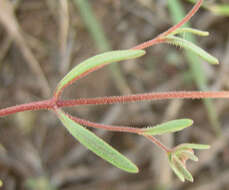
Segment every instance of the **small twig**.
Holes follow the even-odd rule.
[[[168,36],[170,34],[190,20],[193,15],[198,11],[203,1],[204,0],[199,0],[195,5],[183,19],[177,24],[170,28],[166,31],[158,35],[157,37],[153,39],[136,46],[130,49],[145,49],[152,46],[153,45],[160,43],[165,41],[164,37]]]
[[[108,125],[96,123],[81,119],[71,115],[67,114],[69,118],[73,120],[77,123],[81,124],[85,126],[94,127],[92,128],[97,128],[115,132],[124,132],[137,134],[145,136],[145,137],[168,153],[171,152],[171,149],[168,148],[164,145],[157,139],[154,137],[149,135],[145,135],[142,133],[142,129],[138,128],[123,126]]]

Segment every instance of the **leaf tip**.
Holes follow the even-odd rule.
[[[131,168],[126,169],[120,168],[121,169],[125,170],[126,172],[135,174],[139,173],[139,169],[136,165],[132,163]]]
[[[217,64],[219,64],[219,60],[217,58],[215,64],[219,65]]]
[[[215,57],[210,55],[209,57],[211,58],[208,60],[206,60],[210,63],[214,65],[218,65],[219,64],[219,60]]]
[[[209,145],[205,145],[205,149],[210,149],[212,147]]]
[[[194,121],[191,119],[186,119],[187,123],[187,125],[188,127],[192,125],[193,125]]]
[[[132,173],[139,173],[139,169],[136,165],[136,167],[133,171]]]
[[[194,181],[193,177],[191,176],[186,178],[188,181],[193,183]]]
[[[140,57],[146,54],[146,51],[144,50],[132,50],[134,51],[138,51],[138,57]]]

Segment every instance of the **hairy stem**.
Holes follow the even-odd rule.
[[[176,92],[158,92],[139,94],[123,96],[102,97],[94,98],[84,98],[73,100],[61,100],[57,101],[57,106],[60,107],[69,107],[79,105],[94,105],[107,104],[124,103],[142,101],[158,100],[175,99],[193,99],[214,98],[229,98],[229,91],[210,92],[192,91],[180,91]]]
[[[180,91],[176,92],[160,92],[148,93],[131,95],[123,96],[103,97],[93,98],[84,98],[72,100],[56,100],[55,97],[51,99],[43,101],[34,102],[26,104],[23,104],[6,108],[2,109],[0,109],[0,117],[5,116],[19,112],[32,110],[53,109],[55,108],[53,107],[67,107],[83,105],[94,105],[107,104],[124,103],[142,101],[158,100],[175,99],[190,99],[223,98],[229,98],[229,91],[210,92],[192,91]]]
[[[109,125],[101,124],[93,122],[76,117],[71,115],[67,114],[69,118],[76,122],[77,123],[78,123],[85,126],[102,129],[110,131],[119,132],[125,132],[137,134],[141,133],[143,131],[139,128],[129,127],[125,126],[121,126]]]
[[[166,152],[168,153],[171,152],[171,149],[168,148],[157,139],[155,137],[148,135],[143,135],[142,133],[142,129],[138,128],[123,126],[108,125],[102,124],[97,123],[82,119],[71,115],[67,114],[69,118],[78,123],[85,126],[107,130],[115,132],[124,132],[138,134],[138,135],[142,135],[148,139],[162,149]]]
[[[27,103],[28,104],[23,104],[10,107],[2,109],[0,109],[0,117],[6,116],[12,114],[19,112],[27,111],[32,110],[50,109],[52,109],[54,104],[53,98],[49,100],[42,101]]]

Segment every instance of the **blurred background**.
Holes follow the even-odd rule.
[[[195,179],[194,183],[182,183],[174,175],[169,167],[166,155],[160,150],[144,138],[135,135],[109,132],[101,130],[92,130],[98,135],[129,158],[139,166],[140,170],[139,174],[128,174],[114,167],[87,150],[71,137],[52,112],[43,111],[23,112],[0,119],[0,178],[4,184],[0,189],[11,190],[71,190],[75,189],[96,190],[195,190],[229,190],[229,104],[228,100],[174,100],[100,106],[85,106],[65,109],[73,114],[88,120],[106,124],[117,124],[139,127],[147,126],[178,118],[192,118],[195,122],[193,126],[181,132],[162,136],[160,140],[169,147],[186,142],[211,144],[211,149],[206,151],[198,151],[199,162],[187,164]],[[104,51],[130,48],[154,37],[182,19],[184,15],[191,9],[195,1],[179,0],[29,0],[0,0],[0,107],[4,108],[10,106],[49,98],[54,90],[57,83],[70,69],[85,59]],[[203,6],[191,20],[189,26],[211,32],[209,37],[196,37],[185,34],[185,38],[191,40],[220,60],[220,65],[212,66],[190,53],[181,49],[164,44],[155,46],[147,49],[147,54],[141,58],[108,66],[90,75],[73,85],[65,91],[64,98],[95,97],[100,96],[123,95],[138,93],[166,91],[189,90],[229,90],[229,0],[206,0]]]

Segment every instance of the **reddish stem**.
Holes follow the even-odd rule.
[[[54,109],[55,105],[57,107],[68,107],[80,105],[92,105],[109,104],[122,103],[152,100],[156,100],[177,99],[191,99],[214,98],[229,98],[229,91],[210,92],[188,91],[182,91],[178,92],[159,92],[151,93],[139,94],[123,96],[104,97],[92,98],[84,98],[73,100],[60,100],[56,101],[55,97],[49,100],[34,102],[31,103],[14,106],[2,109],[0,109],[0,117],[5,116],[19,112],[33,110],[50,109]]]
[[[48,100],[35,102],[9,107],[4,109],[0,109],[0,117],[12,114],[19,112],[32,110],[51,109],[55,111],[59,107],[63,107],[79,105],[100,104],[107,104],[120,103],[141,101],[148,100],[170,99],[181,98],[189,98],[193,99],[208,98],[229,98],[229,92],[224,91],[220,92],[168,92],[164,92],[141,94],[122,96],[105,97],[93,98],[87,98],[72,100],[59,100],[59,98],[65,88],[70,85],[74,82],[94,71],[99,69],[106,65],[105,63],[104,65],[91,69],[84,73],[78,76],[67,84],[61,89],[58,91],[56,90],[52,99]],[[152,136],[142,134],[142,129],[132,127],[118,126],[99,124],[68,115],[69,118],[80,124],[85,125],[91,127],[103,129],[111,131],[133,133],[145,136],[147,138],[154,143],[160,147],[166,152],[170,152],[172,151],[162,144],[162,143]],[[199,0],[188,14],[180,22],[163,33],[160,34],[155,38],[149,41],[143,43],[130,49],[144,49],[151,46],[156,44],[165,42],[167,40],[164,38],[179,28],[191,18],[198,10],[202,4],[203,0]]]
[[[84,98],[73,100],[61,100],[57,101],[57,106],[60,107],[69,107],[79,105],[94,105],[107,104],[124,103],[131,102],[155,100],[176,99],[192,99],[213,98],[229,98],[229,91],[210,92],[192,91],[181,91],[177,92],[158,92],[139,94],[123,96],[104,97],[92,98]]]
[[[161,43],[165,41],[164,37],[168,36],[170,34],[190,20],[193,15],[198,11],[203,1],[204,0],[199,0],[195,5],[183,19],[177,24],[173,26],[166,31],[160,34],[155,38],[151,40],[147,41],[132,48],[130,49],[144,49],[152,46],[156,44]]]
[[[159,140],[152,136],[146,135],[142,135],[144,136],[152,142],[161,148],[167,153],[171,152],[173,150],[166,147],[166,146],[162,144]]]
[[[142,131],[141,129],[132,127],[122,126],[109,125],[101,124],[82,119],[68,114],[66,114],[68,117],[77,123],[81,124],[82,125],[91,127],[96,128],[102,129],[110,131],[119,132],[125,132],[137,134],[141,133]]]
[[[62,88],[60,91],[57,91],[57,88],[54,92],[54,99],[57,101],[60,97],[64,89],[72,84],[78,80],[88,75],[93,72],[98,70],[105,66],[106,64],[102,65],[101,65],[93,68],[79,75],[71,81],[64,86]]]
[[[168,153],[171,152],[171,149],[168,148],[157,139],[155,137],[148,135],[146,135],[142,134],[142,129],[132,127],[122,126],[109,125],[101,124],[93,122],[88,121],[68,114],[66,114],[68,117],[77,123],[78,123],[85,126],[107,130],[115,132],[123,132],[132,133],[140,135],[142,135],[161,148],[166,152]]]
[[[32,110],[50,109],[52,109],[54,104],[53,98],[49,100],[42,101],[27,103],[28,104],[23,104],[19,105],[6,108],[0,110],[0,117],[5,116],[19,112],[27,111]]]
[[[204,0],[199,0],[195,5],[183,19],[177,24],[170,28],[166,31],[160,34],[155,38],[149,41],[143,43],[132,48],[130,49],[144,49],[153,45],[161,43],[163,43],[167,40],[164,37],[168,36],[170,34],[180,27],[185,23],[190,20],[193,15],[197,12],[201,5],[203,1]],[[76,81],[89,74],[105,66],[106,64],[104,65],[91,69],[84,73],[78,76],[74,79],[65,85],[61,90],[57,91],[54,92],[54,97],[57,102],[62,93],[65,88],[70,85]]]
[[[153,39],[136,46],[131,48],[132,49],[144,49],[157,44],[166,42],[167,39],[164,38],[173,32],[191,19],[192,16],[197,12],[201,5],[203,1],[204,0],[199,0],[189,12],[179,23],[173,26],[166,31],[160,34],[155,38]],[[54,96],[56,100],[57,101],[61,95],[64,89],[76,81],[99,69],[103,67],[108,64],[104,64],[104,65],[99,66],[89,70],[86,72],[78,76],[74,79],[65,85],[61,90],[57,91],[54,92]]]

